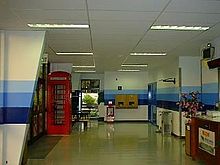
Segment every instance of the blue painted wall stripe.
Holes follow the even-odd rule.
[[[168,88],[158,88],[157,90],[157,94],[170,94],[179,93],[179,88],[175,87],[172,87]]]
[[[4,123],[9,124],[13,124],[28,123],[29,121],[29,116],[30,108],[28,107],[22,107],[18,108],[14,107],[5,107],[3,111],[4,117]]]
[[[217,93],[218,91],[218,83],[209,83],[207,84],[203,84],[202,87],[202,93]]]
[[[157,100],[169,101],[173,102],[177,102],[179,99],[179,94],[157,94]]]
[[[25,81],[24,80],[20,81],[14,80],[9,80],[7,81],[3,81],[4,85],[4,87],[7,91],[7,93],[24,93],[33,92],[35,85],[37,82],[38,81],[33,81],[29,80]]]
[[[0,107],[3,107],[3,93],[0,93]]]
[[[5,95],[4,93],[5,100],[6,98],[5,105],[3,106],[8,107],[30,107],[32,105],[33,99],[33,93],[6,93]]]
[[[201,97],[203,98],[201,99],[203,104],[211,105],[215,105],[216,103],[217,101],[218,103],[218,93],[203,93]]]
[[[2,107],[0,107],[0,124],[3,124],[4,122],[4,116],[3,112],[4,112]]]
[[[194,91],[199,91],[201,94],[201,86],[183,86],[182,89],[182,93],[190,93]]]

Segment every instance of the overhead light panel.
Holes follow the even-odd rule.
[[[121,69],[117,71],[121,72],[139,72],[141,70],[132,70]]]
[[[165,53],[130,53],[131,56],[164,56],[167,54]]]
[[[95,66],[71,66],[74,68],[95,68]]]
[[[154,25],[156,26],[151,26],[151,30],[172,30],[187,31],[205,31],[209,29],[209,27],[197,26],[177,26],[173,25],[175,26],[170,25],[172,26],[168,25]]]
[[[89,27],[89,25],[85,24],[43,24],[39,23],[35,24],[29,24],[31,23],[27,24],[29,27],[34,28],[50,28],[48,29],[54,28],[63,29],[67,28],[68,29],[73,29],[71,28],[76,29],[74,28],[79,29],[77,28],[82,29],[80,28],[84,29],[88,29]]]
[[[58,52],[55,54],[60,55],[76,55],[89,56],[93,55],[93,53],[91,52]]]
[[[87,70],[78,70],[74,72],[81,73],[93,73],[97,71]]]
[[[120,66],[125,67],[147,67],[149,65],[145,64],[123,64]]]

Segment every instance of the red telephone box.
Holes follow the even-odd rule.
[[[47,120],[47,133],[50,134],[70,134],[71,132],[72,120],[71,122],[72,117],[71,110],[71,74],[64,72],[60,71],[56,71],[56,72],[49,73],[48,78],[48,104],[47,109],[48,107]]]

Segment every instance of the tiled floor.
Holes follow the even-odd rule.
[[[201,163],[192,160],[191,158],[185,155],[184,146],[184,140],[171,136],[162,136],[161,133],[155,133],[156,127],[148,123],[120,123],[108,124],[101,122],[92,122],[87,130],[84,130],[82,126],[75,127],[71,135],[62,137],[62,138],[47,156],[45,159],[29,159],[28,165],[197,165]]]

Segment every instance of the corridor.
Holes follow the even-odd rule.
[[[185,155],[184,140],[173,136],[166,135],[162,137],[161,133],[156,133],[157,128],[149,123],[124,122],[109,124],[102,122],[96,122],[92,121],[88,126],[89,127],[85,130],[82,124],[75,124],[71,135],[61,137],[51,151],[47,154],[45,158],[35,159],[28,159],[28,165],[196,165],[201,164],[201,162],[193,161],[190,157]]]

